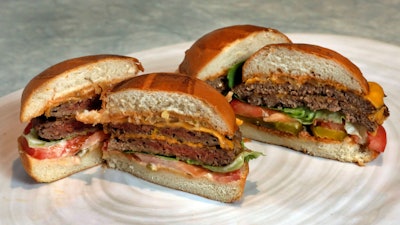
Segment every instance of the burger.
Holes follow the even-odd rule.
[[[234,98],[230,103],[237,116],[244,122],[240,128],[244,136],[259,141],[286,147],[312,155],[345,162],[352,162],[363,165],[373,160],[385,150],[386,142],[386,133],[382,124],[389,115],[389,111],[384,102],[385,94],[382,87],[376,82],[368,82],[358,67],[347,58],[332,50],[319,46],[307,44],[283,44],[267,45],[256,52],[245,62],[242,69],[237,75],[241,77],[241,83],[237,84],[232,90]]]
[[[107,136],[103,131],[102,125],[85,124],[76,120],[75,115],[82,111],[100,109],[101,105],[100,94],[110,89],[118,83],[126,79],[136,76],[143,68],[137,59],[130,57],[114,55],[92,55],[67,60],[51,66],[32,79],[24,88],[21,99],[20,118],[21,122],[28,123],[23,133],[18,139],[18,146],[20,158],[26,172],[35,180],[39,182],[52,182],[88,168],[98,165],[102,163],[102,151],[103,143]]]
[[[86,110],[77,114],[77,119],[86,124],[102,124],[105,132],[110,138],[106,140],[103,149],[103,158],[108,167],[126,172],[153,183],[223,202],[231,202],[236,201],[242,197],[249,169],[248,160],[258,157],[262,153],[251,151],[244,146],[234,113],[224,96],[203,81],[192,77],[174,73],[152,73],[135,77],[122,82],[112,89],[101,96],[103,107],[99,110]]]

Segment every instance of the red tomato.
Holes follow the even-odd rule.
[[[230,104],[235,113],[235,114],[247,117],[251,117],[255,118],[259,117],[263,117],[263,110],[261,107],[255,106],[242,102],[238,100],[235,99],[231,101]]]
[[[296,121],[296,120],[281,112],[270,109],[252,105],[242,102],[238,100],[235,99],[230,102],[231,106],[236,114],[242,116],[252,118],[261,119],[265,122],[283,122],[283,123],[287,122],[291,123]]]
[[[386,136],[386,132],[383,126],[379,126],[375,135],[369,134],[368,132],[368,142],[369,140],[368,147],[370,149],[379,152],[384,152],[387,142]]]
[[[23,150],[29,155],[35,158],[40,159],[52,158],[56,158],[64,153],[64,147],[60,147],[59,145],[55,145],[48,148],[33,148],[29,147],[27,140],[23,137],[21,135],[18,140]]]
[[[78,136],[76,137],[67,141],[55,144],[48,147],[43,147],[33,148],[29,147],[27,140],[23,136],[19,137],[18,141],[25,152],[31,156],[38,159],[48,159],[61,157],[74,155],[80,150],[82,146],[91,135],[89,134],[90,135]]]
[[[28,142],[25,137],[21,136],[18,138],[18,142],[22,149],[28,154],[33,157],[37,159],[49,159],[70,156],[72,156],[82,149],[87,148],[97,143],[102,142],[108,137],[103,131],[97,131],[86,135],[77,136],[71,139],[59,142],[55,144],[45,147],[41,147],[33,148],[29,146]],[[25,135],[29,134],[32,127],[32,123],[29,123],[24,130]]]

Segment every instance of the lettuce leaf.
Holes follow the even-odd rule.
[[[241,83],[242,76],[242,72],[241,70],[244,63],[244,61],[237,64],[236,64],[228,70],[227,77],[228,83],[228,87],[231,89],[236,85]]]
[[[346,131],[348,134],[357,136],[360,140],[360,143],[365,143],[367,140],[368,136],[366,127],[358,125],[352,123],[346,122],[344,127]]]
[[[316,119],[332,122],[337,123],[341,123],[345,119],[344,115],[339,112],[331,112],[327,110],[321,110],[313,111],[308,108],[304,107],[300,107],[296,108],[290,108],[276,109],[285,113],[291,117],[296,119],[304,125],[311,125],[314,121]]]
[[[279,111],[281,111],[293,118],[297,119],[300,122],[305,125],[309,125],[312,124],[316,116],[316,112],[309,109],[305,107],[300,107],[296,108],[284,108]]]
[[[237,158],[230,164],[222,167],[210,166],[206,165],[202,165],[202,167],[214,172],[225,173],[234,171],[240,169],[244,164],[245,163],[253,159],[255,159],[262,155],[263,155],[263,153],[254,151],[246,150],[239,154]]]

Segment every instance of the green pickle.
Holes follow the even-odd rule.
[[[259,126],[263,126],[269,128],[278,130],[284,132],[289,133],[294,135],[298,135],[299,132],[303,130],[303,126],[300,122],[296,121],[290,122],[263,122],[261,118],[257,119],[253,118],[247,118],[238,116],[239,119],[243,120],[256,125]]]
[[[280,131],[289,133],[295,135],[297,135],[303,128],[302,124],[299,122],[274,122],[273,124],[274,128]]]
[[[315,137],[316,136],[322,138],[326,138],[335,140],[340,141],[342,141],[347,135],[345,131],[337,130],[335,130],[319,126],[312,126],[311,129]]]

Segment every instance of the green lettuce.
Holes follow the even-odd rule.
[[[228,70],[227,77],[228,83],[228,87],[231,89],[236,85],[241,83],[242,81],[242,72],[241,70],[244,63],[244,61],[237,64],[236,64]]]
[[[283,112],[291,117],[296,119],[304,125],[311,125],[314,121],[316,119],[333,122],[336,123],[341,123],[345,119],[343,114],[339,112],[331,112],[327,110],[319,110],[315,111],[308,109],[310,108],[303,107],[300,107],[296,108],[290,108],[276,109]]]
[[[246,150],[239,154],[239,156],[230,164],[222,167],[210,166],[206,165],[202,165],[202,167],[214,172],[225,173],[234,171],[240,169],[244,164],[245,163],[253,159],[255,159],[262,155],[263,155],[263,153],[254,151]]]
[[[297,108],[284,108],[279,111],[281,111],[293,118],[297,119],[300,122],[305,125],[311,125],[314,120],[316,116],[316,112],[304,107],[299,107]]]

